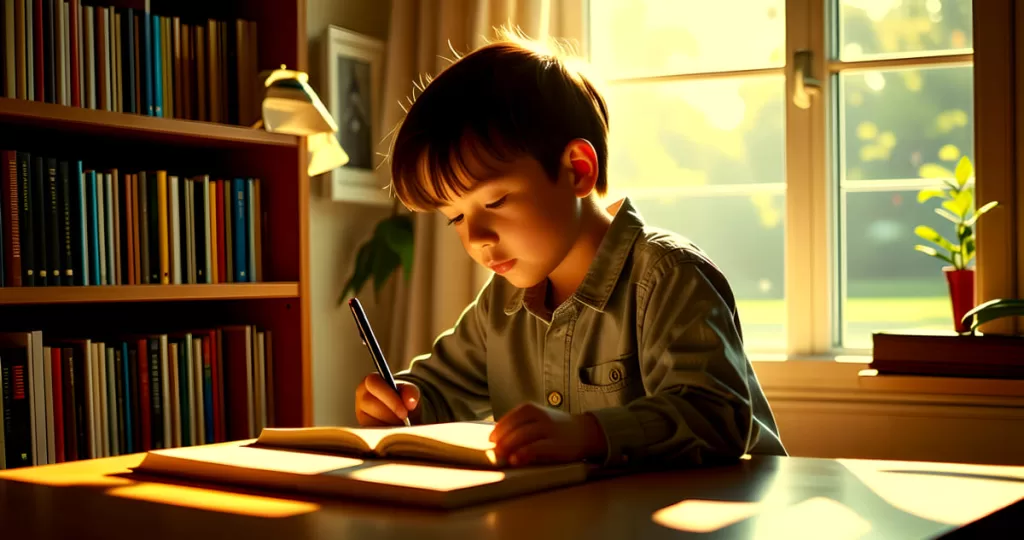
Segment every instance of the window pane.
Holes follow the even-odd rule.
[[[953,225],[933,212],[934,204],[918,204],[916,191],[883,191],[845,193],[845,260],[846,276],[842,312],[844,329],[842,347],[871,348],[871,333],[875,331],[930,330],[953,330],[952,311],[941,261],[914,250],[914,244],[925,243],[913,233],[917,225],[928,225],[948,238],[955,237]]]
[[[596,0],[589,3],[590,45],[591,61],[610,78],[777,67],[785,66],[785,0],[732,0],[723,2],[666,0]]]
[[[844,180],[904,179],[952,175],[951,171],[962,154],[973,156],[973,67],[907,69],[841,74],[841,128]]]
[[[973,46],[972,27],[972,0],[839,0],[840,38],[840,59],[846,61],[885,56],[970,50]]]
[[[784,127],[784,78],[779,75],[718,80],[685,81],[670,83],[637,83],[612,85],[606,93],[610,113],[609,158],[609,186],[614,192],[627,186],[633,196],[643,190],[677,189],[681,187],[718,186],[729,184],[784,183],[785,132]]]
[[[784,187],[780,186],[775,192],[761,192],[748,195],[697,197],[685,195],[631,198],[648,224],[680,233],[690,239],[708,255],[727,277],[736,297],[747,350],[777,350],[785,347],[784,323],[785,319],[783,260],[783,221],[785,213]]]

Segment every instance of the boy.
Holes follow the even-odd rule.
[[[413,104],[396,135],[391,152],[393,187],[402,203],[414,211],[441,211],[470,256],[495,274],[454,325],[434,342],[431,353],[415,359],[409,369],[395,375],[401,398],[374,372],[356,390],[356,415],[361,425],[399,425],[408,416],[413,424],[480,419],[492,414],[497,421],[491,436],[498,459],[514,466],[587,460],[606,465],[692,465],[737,458],[745,453],[785,454],[771,411],[744,351],[733,295],[724,276],[700,250],[679,235],[647,227],[627,199],[605,210],[597,199],[606,192],[608,112],[596,87],[556,57],[507,39],[483,47],[453,63],[430,83]]]

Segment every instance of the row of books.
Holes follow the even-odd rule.
[[[0,286],[33,286],[173,284],[200,284],[262,281],[262,238],[266,219],[261,207],[261,184],[258,178],[211,179],[209,174],[188,178],[171,174],[164,170],[131,172],[84,168],[81,160],[66,160],[18,151],[0,150]]]
[[[188,332],[86,339],[51,338],[38,331],[0,334],[0,402],[2,425],[0,432],[0,469],[45,464],[256,437],[264,427],[274,425],[273,356],[272,333],[246,324]]]
[[[210,19],[185,22],[179,17],[149,13],[148,3],[141,9],[81,4],[81,0],[0,0],[0,28],[4,39],[0,41],[0,96],[88,108],[153,116],[250,125],[259,118],[259,103],[262,92],[258,78],[257,23],[246,20],[219,21]]]

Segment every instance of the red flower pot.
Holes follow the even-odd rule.
[[[962,323],[963,316],[975,306],[974,269],[959,269],[949,266],[943,268],[948,284],[952,306],[955,330],[961,333],[969,331],[969,327]]]

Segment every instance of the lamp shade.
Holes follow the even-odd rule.
[[[311,177],[328,172],[347,163],[350,159],[338,142],[336,135],[337,125],[331,115],[315,92],[308,84],[308,74],[300,71],[289,70],[283,64],[280,69],[275,70],[268,75],[265,82],[266,90],[262,104],[263,128],[270,132],[283,133],[307,137],[308,162],[307,171]]]

